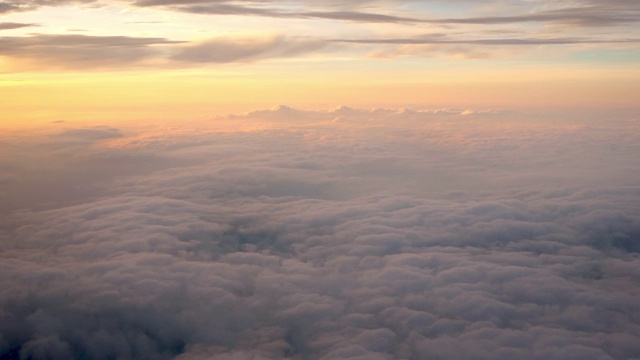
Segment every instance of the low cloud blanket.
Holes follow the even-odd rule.
[[[494,110],[364,110],[342,107],[329,111],[310,111],[283,106],[210,120],[206,124],[139,128],[51,123],[43,133],[17,133],[0,139],[0,265],[0,359],[496,359],[595,360],[640,358],[640,127],[637,114],[543,115]]]

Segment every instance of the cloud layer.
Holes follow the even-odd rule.
[[[639,130],[634,118],[615,120],[613,115],[595,119],[537,118],[512,112],[445,109],[426,111],[340,108],[322,113],[281,107],[218,119],[192,130],[188,126],[140,131],[107,127],[76,128],[52,123],[49,135],[5,137],[0,144],[4,152],[0,184],[5,222],[1,224],[0,357],[32,359],[106,358],[187,359],[385,359],[408,358],[463,359],[627,359],[640,357],[639,257],[640,245]],[[58,197],[36,190],[53,185]]]

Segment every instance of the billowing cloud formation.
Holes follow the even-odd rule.
[[[81,195],[53,198],[15,197],[1,229],[0,293],[0,356],[4,358],[47,359],[147,358],[152,359],[393,359],[397,358],[484,359],[627,359],[640,357],[640,335],[638,293],[640,238],[639,131],[635,120],[543,119],[510,112],[445,109],[429,111],[361,110],[343,107],[325,113],[282,107],[219,119],[198,130],[132,132],[104,127],[53,130],[57,135],[36,139],[17,136],[3,139],[0,145],[10,156],[2,162],[1,196],[13,195],[23,174],[59,174],[70,189],[85,189]],[[109,177],[77,177],[76,167],[90,172],[113,163],[114,158],[151,166],[112,167]],[[239,131],[218,130],[233,124]]]

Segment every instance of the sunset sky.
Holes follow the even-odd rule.
[[[210,0],[0,0],[0,117],[5,124],[28,124],[64,120],[169,120],[185,116],[197,119],[283,104],[310,109],[326,109],[341,105],[364,107],[425,107],[621,109],[636,108],[640,92],[640,2],[633,0],[608,0],[536,1],[518,0],[456,1],[364,0],[344,2],[317,0],[291,1],[267,0],[244,1]]]

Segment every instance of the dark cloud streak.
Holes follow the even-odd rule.
[[[177,1],[173,0],[138,0],[132,4],[141,7],[163,7],[179,11],[200,14],[223,15],[258,16],[281,18],[302,18],[377,23],[397,23],[414,24],[418,23],[451,25],[460,24],[493,25],[533,22],[590,27],[625,25],[640,22],[640,9],[635,2],[620,1],[616,2],[584,1],[576,6],[509,16],[490,16],[459,18],[429,18],[372,13],[358,10],[363,3],[375,3],[375,1],[368,1],[351,3],[351,8],[347,10],[327,2],[317,3],[310,1],[301,4],[309,10],[293,11],[282,11],[282,7],[286,2],[271,0],[258,1],[198,0]],[[31,0],[22,2],[8,1],[0,3],[0,13],[4,12],[32,10],[42,6],[56,6],[70,4],[102,4],[96,0]],[[382,2],[391,9],[399,2]],[[322,6],[329,9],[321,11],[311,9]]]
[[[412,38],[371,39],[334,39],[330,41],[341,43],[372,44],[418,45],[458,44],[469,45],[524,46],[537,45],[559,45],[582,44],[629,44],[640,43],[640,39],[598,39],[576,38],[512,38],[490,39],[459,39],[445,38],[440,36],[431,38],[422,37]]]
[[[410,23],[427,22],[423,20],[413,18],[379,14],[354,11],[318,11],[296,12],[288,12],[278,11],[274,9],[249,7],[227,4],[218,4],[206,6],[186,6],[178,7],[177,10],[197,14],[220,15],[257,16],[280,18],[296,18],[319,19],[374,23]]]
[[[584,7],[566,8],[522,15],[462,18],[435,19],[426,21],[433,23],[452,24],[473,24],[484,25],[507,24],[534,22],[552,23],[570,25],[577,25],[590,27],[597,26],[606,26],[623,25],[627,23],[631,23],[640,22],[640,12],[632,10],[618,11],[612,11],[608,8],[604,7],[589,6],[591,7]]]
[[[254,61],[262,59],[285,57],[289,57],[316,51],[327,45],[326,42],[314,40],[303,40],[289,39],[281,37],[273,37],[275,38],[257,39],[215,39],[183,47],[172,59],[183,62],[204,63],[224,63],[242,61]]]
[[[167,6],[178,11],[200,14],[222,15],[258,16],[281,18],[303,18],[378,23],[404,23],[409,24],[416,23],[449,25],[460,24],[493,25],[535,22],[582,26],[613,26],[639,22],[640,16],[639,10],[627,9],[612,9],[605,6],[586,6],[566,8],[519,15],[459,18],[445,18],[441,19],[398,16],[365,12],[355,10],[343,11],[310,11],[288,12],[277,9],[278,2],[248,2],[249,5],[258,4],[264,6],[256,7],[233,3],[226,1],[191,1],[187,2],[165,1],[145,1],[136,4],[140,6]],[[188,4],[198,4],[193,6]]]
[[[4,22],[0,22],[0,31],[3,30],[7,30],[18,29],[28,27],[34,27],[39,26],[38,24],[26,23],[22,23]]]

